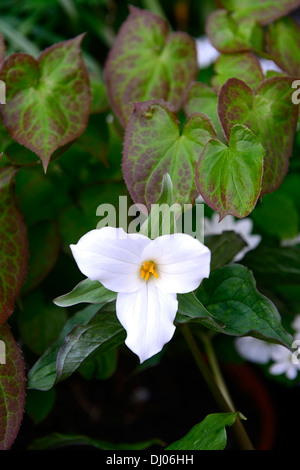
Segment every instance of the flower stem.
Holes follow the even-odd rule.
[[[187,324],[182,324],[181,330],[188,346],[201,373],[221,410],[224,412],[236,412],[236,410],[226,386],[219,367],[210,339],[206,337],[203,340],[211,369],[211,371],[204,359],[200,350]],[[255,450],[247,434],[239,417],[237,417],[236,421],[232,428],[233,431],[241,449],[246,450]]]

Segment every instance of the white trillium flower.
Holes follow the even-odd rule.
[[[70,246],[75,260],[82,273],[90,279],[99,281],[108,289],[117,293],[116,310],[117,317],[127,333],[125,342],[128,348],[138,355],[141,363],[159,352],[167,342],[171,340],[175,330],[174,320],[178,309],[177,293],[187,293],[196,289],[204,278],[209,277],[211,255],[210,250],[197,239],[182,233],[161,236],[153,240],[141,234],[135,233],[126,234],[122,228],[105,227],[88,232],[76,244]]]
[[[206,217],[204,219],[204,231],[205,235],[217,235],[222,233],[225,231],[233,231],[239,234],[244,240],[247,244],[234,258],[234,262],[240,261],[245,255],[248,251],[252,250],[257,247],[261,240],[261,235],[252,234],[253,224],[252,220],[249,218],[245,218],[240,220],[236,220],[233,216],[229,215],[225,216],[219,223],[219,215],[215,212],[210,219]]]

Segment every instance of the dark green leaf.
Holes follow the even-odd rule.
[[[213,271],[208,279],[204,280],[197,293],[197,296],[209,312],[216,318],[226,324],[222,331],[227,334],[236,336],[251,335],[272,342],[278,343],[290,348],[292,341],[291,337],[282,326],[281,322],[281,318],[274,304],[257,290],[255,281],[251,272],[245,267],[238,264],[226,266]]]
[[[231,231],[225,231],[221,234],[208,236],[205,242],[206,246],[211,250],[211,271],[218,268],[223,266],[232,262],[234,258],[247,244],[240,235],[235,232]]]
[[[91,305],[73,315],[66,323],[59,336],[38,360],[30,370],[29,370],[27,378],[27,388],[32,389],[37,389],[43,391],[51,389],[55,382],[56,378],[56,362],[58,353],[64,342],[66,337],[75,325],[79,324],[83,325],[87,323],[99,309],[99,305]]]
[[[79,283],[72,291],[68,293],[54,299],[55,304],[61,307],[67,307],[81,303],[86,303],[97,304],[102,305],[106,303],[116,299],[117,294],[105,288],[100,282],[96,281],[92,281],[87,278]]]
[[[257,280],[258,281],[266,285],[282,284],[299,285],[300,283],[300,250],[299,246],[287,247],[270,247],[262,245],[247,254],[243,260],[243,263],[252,270]]]
[[[227,443],[227,439],[226,426],[232,426],[240,415],[237,411],[232,413],[217,413],[208,415],[202,422],[194,426],[184,437],[168,446],[165,450],[223,450]]]
[[[90,446],[94,447],[100,450],[138,450],[143,450],[153,445],[158,445],[162,446],[164,444],[161,440],[156,438],[145,441],[133,443],[114,443],[102,440],[95,439],[82,435],[70,434],[52,433],[50,435],[37,439],[29,446],[29,450],[51,450],[74,445]]]

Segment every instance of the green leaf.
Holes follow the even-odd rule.
[[[104,352],[123,343],[126,336],[125,331],[119,322],[116,316],[114,303],[108,303],[101,308],[91,320],[85,325],[78,325],[73,328],[66,338],[64,343],[60,349],[57,356],[56,373],[56,383],[64,380],[77,370],[86,358],[95,352]]]
[[[41,221],[28,228],[29,261],[28,270],[25,282],[22,289],[23,293],[33,289],[47,276],[54,266],[57,260],[60,247],[60,240],[56,226],[52,221]]]
[[[285,17],[268,26],[266,41],[268,53],[272,56],[272,58],[279,67],[290,75],[296,77],[300,77],[300,51],[299,47],[300,41],[300,27],[291,17]]]
[[[227,439],[226,426],[232,426],[240,415],[237,411],[230,413],[217,413],[208,415],[202,422],[194,426],[184,437],[168,446],[165,450],[223,450],[227,443]]]
[[[225,334],[237,336],[249,335],[272,342],[278,343],[290,349],[292,341],[290,336],[282,326],[280,316],[276,308],[273,303],[256,289],[256,284],[252,274],[247,268],[238,264],[234,265],[226,266],[213,271],[208,279],[204,280],[197,293],[197,296],[209,312],[216,318],[225,324],[223,331]]]
[[[0,326],[11,315],[23,284],[25,280],[28,262],[28,252],[27,231],[21,214],[19,211],[14,191],[14,179],[16,171],[13,167],[5,167],[0,170],[0,268]]]
[[[229,138],[229,142],[228,146],[216,139],[209,140],[200,156],[196,169],[196,184],[199,192],[207,204],[217,212],[222,220],[226,214],[230,214],[240,218],[246,217],[253,209],[260,194],[263,169],[264,149],[255,134],[246,127],[241,125],[235,125],[232,129]]]
[[[44,421],[51,411],[55,403],[56,397],[56,392],[54,388],[48,391],[30,390],[26,390],[26,396],[25,411],[30,417],[34,423],[36,425]]]
[[[216,61],[214,67],[215,74],[212,78],[212,84],[215,90],[219,92],[224,83],[230,78],[237,78],[242,80],[251,88],[255,90],[265,78],[259,61],[255,54],[251,52],[240,52],[242,53],[226,54],[221,54]]]
[[[55,150],[79,137],[86,127],[89,115],[91,100],[88,76],[81,54],[80,45],[84,35],[80,35],[73,39],[62,42],[46,49],[41,53],[37,60],[26,54],[15,53],[7,57],[1,65],[0,78],[7,84],[7,104],[1,107],[1,114],[5,126],[14,140],[28,148],[38,155],[46,172],[51,156]]]
[[[219,117],[228,139],[232,128],[235,124],[242,124],[248,127],[254,132],[265,149],[264,170],[263,178],[262,195],[275,191],[280,185],[286,175],[293,146],[294,137],[298,118],[298,107],[292,103],[292,96],[291,79],[287,77],[276,77],[263,81],[255,94],[245,82],[235,78],[229,79],[220,90],[219,99]]]
[[[118,352],[117,347],[104,352],[101,352],[83,362],[79,368],[78,371],[85,379],[89,380],[94,379],[101,380],[105,380],[113,375],[115,371],[117,366]]]
[[[212,44],[216,49],[222,53],[232,53],[246,51],[260,52],[263,48],[263,31],[253,17],[249,16],[240,20],[236,20],[225,10],[215,10],[208,18],[206,24],[206,33]]]
[[[188,90],[186,100],[184,106],[185,113],[189,118],[192,114],[199,113],[206,114],[213,124],[218,136],[219,140],[224,140],[224,132],[219,119],[218,112],[218,96],[216,92],[206,84],[199,82],[195,82],[190,85]]]
[[[56,298],[53,302],[58,306],[63,307],[67,307],[82,303],[98,304],[101,305],[116,299],[117,293],[110,291],[103,286],[100,282],[96,281],[92,281],[87,278],[79,283],[72,291],[68,293]]]
[[[132,111],[131,103],[159,99],[166,101],[177,111],[182,104],[184,92],[190,80],[195,80],[197,73],[197,60],[195,44],[193,39],[185,33],[179,32],[169,33],[169,28],[165,20],[151,12],[130,6],[130,15],[122,25],[106,62],[104,73],[108,95],[112,108],[125,128]]]
[[[18,345],[13,337],[7,322],[0,326],[0,347],[5,346],[5,361],[0,361],[0,403],[1,407],[0,420],[0,450],[9,450],[11,447],[19,431],[23,416],[25,401],[26,382],[25,375],[25,367],[22,355]]]
[[[281,192],[282,186],[278,190],[271,194],[265,195],[262,201],[256,208],[252,215],[254,223],[258,227],[259,231],[272,237],[276,237],[280,240],[291,239],[297,236],[299,232],[299,219],[298,210],[294,202],[291,197]]]
[[[300,6],[300,0],[227,0],[221,0],[222,5],[230,12],[232,12],[237,20],[244,18],[255,18],[260,24],[265,25],[287,14]]]
[[[296,246],[290,247],[270,247],[262,245],[247,254],[243,260],[243,264],[253,271],[254,274],[257,281],[263,284],[272,286],[276,284],[300,285],[300,248]]]
[[[179,324],[190,322],[194,322],[202,325],[215,331],[222,332],[222,329],[225,325],[217,319],[213,317],[210,312],[206,309],[193,292],[185,294],[177,294],[178,304],[178,311],[176,315],[175,322]]]
[[[221,234],[208,236],[205,241],[205,245],[210,249],[211,253],[211,265],[210,267],[211,271],[218,268],[223,266],[232,262],[234,258],[241,250],[247,246],[247,244],[239,234],[233,231],[225,231]]]
[[[56,379],[56,363],[58,352],[64,343],[65,339],[75,325],[78,324],[85,325],[95,314],[99,309],[99,305],[91,305],[79,311],[67,320],[58,338],[49,347],[28,372],[27,381],[27,389],[35,389],[45,391],[52,388]]]
[[[28,446],[28,450],[50,450],[62,448],[75,445],[76,446],[82,445],[83,446],[91,446],[101,450],[132,450],[143,450],[155,445],[163,446],[163,441],[159,439],[155,438],[144,441],[133,443],[113,443],[108,441],[95,439],[83,435],[75,434],[69,434],[53,433],[49,435],[35,440]]]
[[[23,340],[27,347],[37,355],[41,355],[46,349],[58,336],[67,319],[66,311],[57,307],[50,302],[47,302],[41,291],[34,290],[24,298],[21,309],[18,315],[18,326]]]
[[[133,113],[126,130],[123,154],[123,170],[124,178],[133,200],[144,204],[148,207],[159,199],[161,192],[161,187],[164,174],[169,173],[173,186],[174,202],[181,204],[188,203],[194,200],[197,194],[194,182],[194,167],[204,146],[210,137],[215,136],[215,132],[210,121],[205,115],[199,114],[192,115],[184,126],[180,133],[180,125],[177,117],[164,102],[149,101],[149,102],[135,104]]]

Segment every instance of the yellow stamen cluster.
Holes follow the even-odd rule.
[[[141,276],[146,282],[149,278],[151,273],[157,280],[159,277],[155,268],[155,263],[152,261],[147,261],[145,262],[144,262],[141,268]]]

